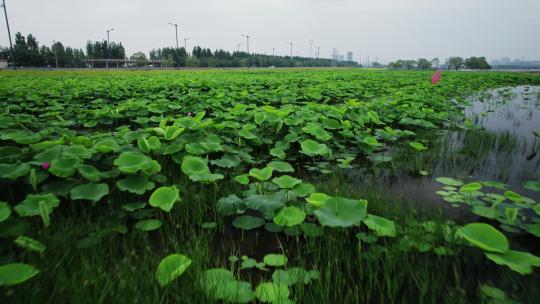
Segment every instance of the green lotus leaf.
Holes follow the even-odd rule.
[[[27,175],[30,170],[30,166],[28,164],[24,163],[18,163],[14,164],[0,164],[0,176],[1,178],[12,179],[16,179],[23,176]]]
[[[314,275],[311,271],[308,271],[303,268],[299,267],[293,267],[286,270],[279,269],[275,270],[272,276],[272,281],[277,284],[282,284],[290,286],[297,284],[308,284],[319,275]]]
[[[315,187],[310,183],[301,183],[297,185],[291,190],[293,191],[299,196],[304,197],[313,193],[316,191]]]
[[[381,145],[376,138],[370,136],[366,136],[362,141],[365,145],[366,144],[371,147],[376,147],[381,146]]]
[[[90,159],[95,151],[90,150],[85,147],[81,145],[75,145],[73,146],[64,147],[64,148],[62,152],[62,156],[65,157],[69,158],[70,157],[84,159]]]
[[[528,181],[522,186],[526,189],[538,192],[540,192],[540,181]]]
[[[320,140],[325,141],[326,141],[332,138],[332,135],[326,131],[318,124],[311,122],[309,122],[302,129],[305,133],[309,134]]]
[[[285,159],[286,155],[285,151],[282,149],[276,147],[274,148],[273,148],[269,151],[270,155],[275,157],[279,159]]]
[[[262,227],[264,225],[265,221],[265,220],[259,217],[256,217],[248,215],[242,215],[244,216],[237,217],[232,223],[232,225],[236,228],[244,230],[251,230]]]
[[[24,130],[6,129],[5,129],[0,131],[0,139],[3,140],[12,140],[20,144],[26,145],[36,143],[40,141],[41,140],[41,136],[37,133],[33,133],[29,131]]]
[[[326,201],[322,207],[314,211],[315,214],[322,225],[333,227],[348,227],[359,224],[367,215],[367,200],[357,200],[340,197],[332,197]]]
[[[50,164],[49,172],[57,177],[66,178],[73,176],[76,172],[81,162],[80,158],[66,157],[62,157],[64,158],[53,159]]]
[[[45,203],[49,213],[53,211],[53,209],[59,206],[59,201],[57,197],[51,193],[46,194],[40,194],[36,195],[32,194],[28,194],[24,200],[21,203],[14,207],[14,209],[18,215],[23,217],[28,216],[41,216],[39,203],[41,202]]]
[[[236,213],[237,213],[237,211],[243,207],[243,201],[235,195],[234,194],[226,197],[224,197],[218,200],[217,205],[218,212],[226,216],[232,215]]]
[[[272,167],[275,171],[283,173],[288,172],[294,172],[294,169],[289,163],[281,161],[273,161],[267,164],[268,167]]]
[[[266,265],[276,267],[285,266],[288,260],[286,256],[282,254],[275,254],[271,253],[264,256],[263,261]]]
[[[265,181],[269,179],[272,175],[274,169],[271,167],[266,167],[262,169],[252,168],[249,172],[249,176],[253,177],[260,181]]]
[[[306,216],[305,212],[299,208],[294,206],[289,207],[285,207],[281,209],[279,213],[275,216],[273,220],[275,224],[282,226],[290,227],[301,224],[304,220]]]
[[[172,208],[175,203],[180,200],[179,191],[176,187],[172,186],[170,187],[161,187],[155,190],[152,194],[149,199],[149,204],[154,207],[158,207],[164,211],[169,212]]]
[[[291,189],[302,182],[300,179],[297,179],[288,175],[281,175],[283,176],[273,178],[272,181],[274,183],[283,189]]]
[[[494,181],[482,181],[481,184],[487,187],[490,187],[495,188],[501,190],[505,190],[509,187],[506,184]]]
[[[30,279],[38,274],[40,272],[34,266],[26,264],[18,263],[9,264],[0,266],[0,286],[4,286],[15,285],[20,284]]]
[[[512,191],[506,191],[505,193],[504,191],[504,196],[512,201],[516,203],[520,203],[524,201],[524,197],[517,193]]]
[[[396,230],[395,223],[391,220],[385,219],[387,218],[379,217],[374,215],[368,214],[365,219],[363,219],[364,224],[367,224],[368,228],[375,231],[377,236],[381,236],[396,237]]]
[[[144,208],[147,204],[146,202],[140,202],[136,203],[128,203],[121,206],[122,209],[128,212],[133,212],[140,209]]]
[[[125,173],[135,173],[142,170],[149,168],[151,165],[151,159],[145,155],[140,153],[132,152],[122,152],[118,158],[114,160],[114,165],[118,167],[119,170]]]
[[[289,289],[287,285],[283,284],[269,283],[268,282],[259,284],[255,291],[255,295],[257,299],[264,303],[281,303],[289,297],[290,293]]]
[[[225,177],[221,174],[218,174],[207,173],[203,174],[198,174],[189,176],[191,180],[198,182],[209,183],[215,182],[215,181],[223,179]]]
[[[241,164],[241,160],[239,156],[235,154],[224,154],[220,159],[211,161],[211,164],[221,167],[226,168],[231,168],[239,166]]]
[[[458,229],[458,233],[473,245],[478,247],[484,250],[492,252],[504,253],[509,250],[509,244],[507,238],[500,232],[489,224],[481,223],[470,223]]]
[[[452,178],[444,177],[440,177],[436,178],[436,181],[444,185],[449,186],[457,187],[463,185],[463,182]]]
[[[121,148],[116,140],[112,139],[108,138],[110,139],[104,139],[97,142],[93,147],[93,149],[101,153],[118,152],[122,149]]]
[[[156,271],[155,276],[158,282],[162,287],[167,285],[174,280],[179,277],[188,269],[191,264],[191,259],[184,255],[180,254],[171,254],[163,259],[158,266]]]
[[[252,133],[250,129],[245,129],[245,128],[241,130],[238,133],[240,136],[246,139],[255,139],[259,137],[253,133]]]
[[[162,225],[162,221],[161,220],[153,219],[146,219],[148,220],[143,220],[139,221],[134,225],[135,229],[137,229],[143,231],[151,231],[159,229]]]
[[[425,147],[422,143],[416,142],[409,142],[409,145],[414,149],[418,151],[422,151],[427,149],[427,147]]]
[[[332,197],[324,193],[312,193],[306,200],[308,203],[318,208],[319,207],[320,207],[327,201]]]
[[[10,205],[5,202],[1,202],[0,200],[0,222],[2,222],[9,218],[11,214],[11,209]]]
[[[200,283],[207,296],[216,301],[222,300],[226,302],[239,303],[248,303],[253,301],[254,295],[251,286],[248,282],[238,281],[235,280],[231,272],[225,269],[209,269],[202,272]]]
[[[96,168],[94,166],[88,165],[83,164],[78,166],[78,172],[86,179],[93,182],[96,182],[100,180],[102,176],[102,173]]]
[[[103,198],[103,197],[109,193],[109,187],[107,184],[103,183],[98,184],[94,183],[89,183],[87,184],[83,184],[71,189],[70,194],[70,198],[73,200],[88,200],[93,202],[97,202]]]
[[[169,126],[165,128],[164,135],[165,139],[170,141],[175,139],[179,136],[184,132],[185,128],[181,128],[173,125],[174,126]]]
[[[237,182],[243,185],[245,185],[249,184],[249,175],[247,174],[240,174],[242,175],[235,176],[234,179]]]
[[[37,164],[41,164],[45,162],[51,162],[52,160],[60,158],[63,146],[54,146],[34,155],[33,162],[34,160]]]
[[[42,253],[44,252],[46,248],[45,245],[38,241],[32,238],[25,236],[19,236],[14,242],[19,246],[28,250],[37,252]]]
[[[122,191],[127,191],[136,194],[141,195],[150,190],[154,189],[155,185],[153,182],[149,181],[149,177],[146,175],[128,175],[125,179],[119,180],[117,182],[118,189]]]
[[[540,258],[527,252],[508,250],[507,252],[501,253],[485,253],[488,258],[493,261],[497,264],[507,266],[511,269],[523,275],[532,273],[532,267],[540,267]]]
[[[205,174],[209,174],[210,172],[209,168],[207,164],[207,160],[200,157],[194,156],[185,156],[183,159],[181,167],[183,173],[189,176],[196,175]]]
[[[527,225],[525,226],[527,231],[528,232],[536,236],[536,237],[540,237],[540,223],[534,223],[536,224]]]
[[[459,192],[469,194],[478,191],[482,189],[482,185],[480,183],[476,182],[472,182],[464,185],[459,188]]]
[[[329,151],[328,147],[324,144],[320,144],[315,141],[311,140],[306,140],[302,142],[301,143],[301,150],[300,152],[309,156],[322,155],[328,155]]]
[[[301,224],[300,227],[305,236],[310,237],[318,237],[323,235],[324,233],[324,229],[320,226],[313,223],[307,223],[305,222]]]

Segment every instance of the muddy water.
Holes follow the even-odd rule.
[[[364,190],[377,189],[393,197],[400,198],[420,205],[441,207],[450,210],[450,204],[442,200],[435,192],[443,187],[435,181],[435,177],[445,177],[462,178],[467,181],[496,181],[508,184],[512,190],[540,202],[540,193],[523,189],[522,184],[528,180],[540,180],[540,139],[534,135],[533,131],[540,132],[540,87],[523,87],[492,90],[469,99],[470,104],[465,108],[467,119],[475,123],[481,130],[455,131],[439,131],[423,135],[428,141],[429,149],[425,152],[417,152],[406,146],[390,150],[383,154],[394,157],[393,166],[386,164],[380,168],[375,167],[371,170],[353,170],[347,174]],[[426,169],[430,174],[424,177],[418,172]],[[463,210],[455,210],[451,212],[463,213]]]

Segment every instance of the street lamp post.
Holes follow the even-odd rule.
[[[169,23],[169,24],[175,27],[176,39],[176,46],[177,62],[177,68],[181,67],[179,65],[180,60],[179,59],[179,54],[178,49],[179,51],[178,33],[178,24],[174,24],[170,22]]]
[[[114,28],[111,28],[107,30],[107,57],[106,66],[107,70],[109,68],[110,54],[110,32],[114,30]]]
[[[186,37],[188,38],[184,38],[184,47],[187,55],[188,52],[187,51],[187,41],[191,39],[191,37]]]
[[[5,4],[5,0],[3,0],[1,6],[2,6],[4,10],[7,28],[10,45],[10,51],[12,56],[13,64],[14,69],[16,69],[16,60],[15,53],[13,48],[10,30],[8,18],[6,5]]]
[[[238,43],[237,46],[237,52],[240,52],[240,46],[242,46],[242,43]]]
[[[249,55],[249,40],[250,36],[249,35],[241,34],[241,36],[246,37],[246,44],[247,42],[246,47],[247,52]]]
[[[290,45],[290,58],[292,61],[293,57],[293,42],[291,42],[287,41],[286,43]]]

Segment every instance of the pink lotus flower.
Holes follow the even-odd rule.
[[[432,76],[431,80],[432,84],[434,84],[438,83],[441,79],[441,72],[440,70],[436,70],[434,74]]]
[[[48,170],[50,166],[50,162],[47,161],[45,162],[41,165],[43,169],[47,170],[47,168]]]

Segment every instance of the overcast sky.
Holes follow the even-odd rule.
[[[295,55],[298,50],[301,56],[310,56],[309,40],[314,39],[314,46],[320,46],[321,57],[329,57],[334,47],[343,54],[347,51],[353,51],[355,60],[362,54],[362,62],[368,56],[373,60],[386,61],[402,58],[408,59],[456,56],[485,56],[489,58],[508,56],[513,58],[540,59],[540,0],[189,0],[6,0],[12,33],[18,32],[35,34],[41,44],[51,44],[54,39],[72,47],[84,48],[86,41],[106,39],[106,29],[112,26],[111,41],[121,41],[129,55],[139,50],[148,53],[151,49],[175,44],[174,28],[168,22],[178,23],[180,44],[186,36],[192,37],[188,44],[188,50],[196,44],[213,49],[235,50],[238,43],[243,43],[242,50],[246,47],[245,38],[241,37],[242,32],[250,35],[250,51],[260,53],[272,53],[272,48],[276,48],[276,54],[289,54],[289,47],[285,41],[292,41]],[[8,46],[8,37],[3,16],[0,20],[0,45]]]

